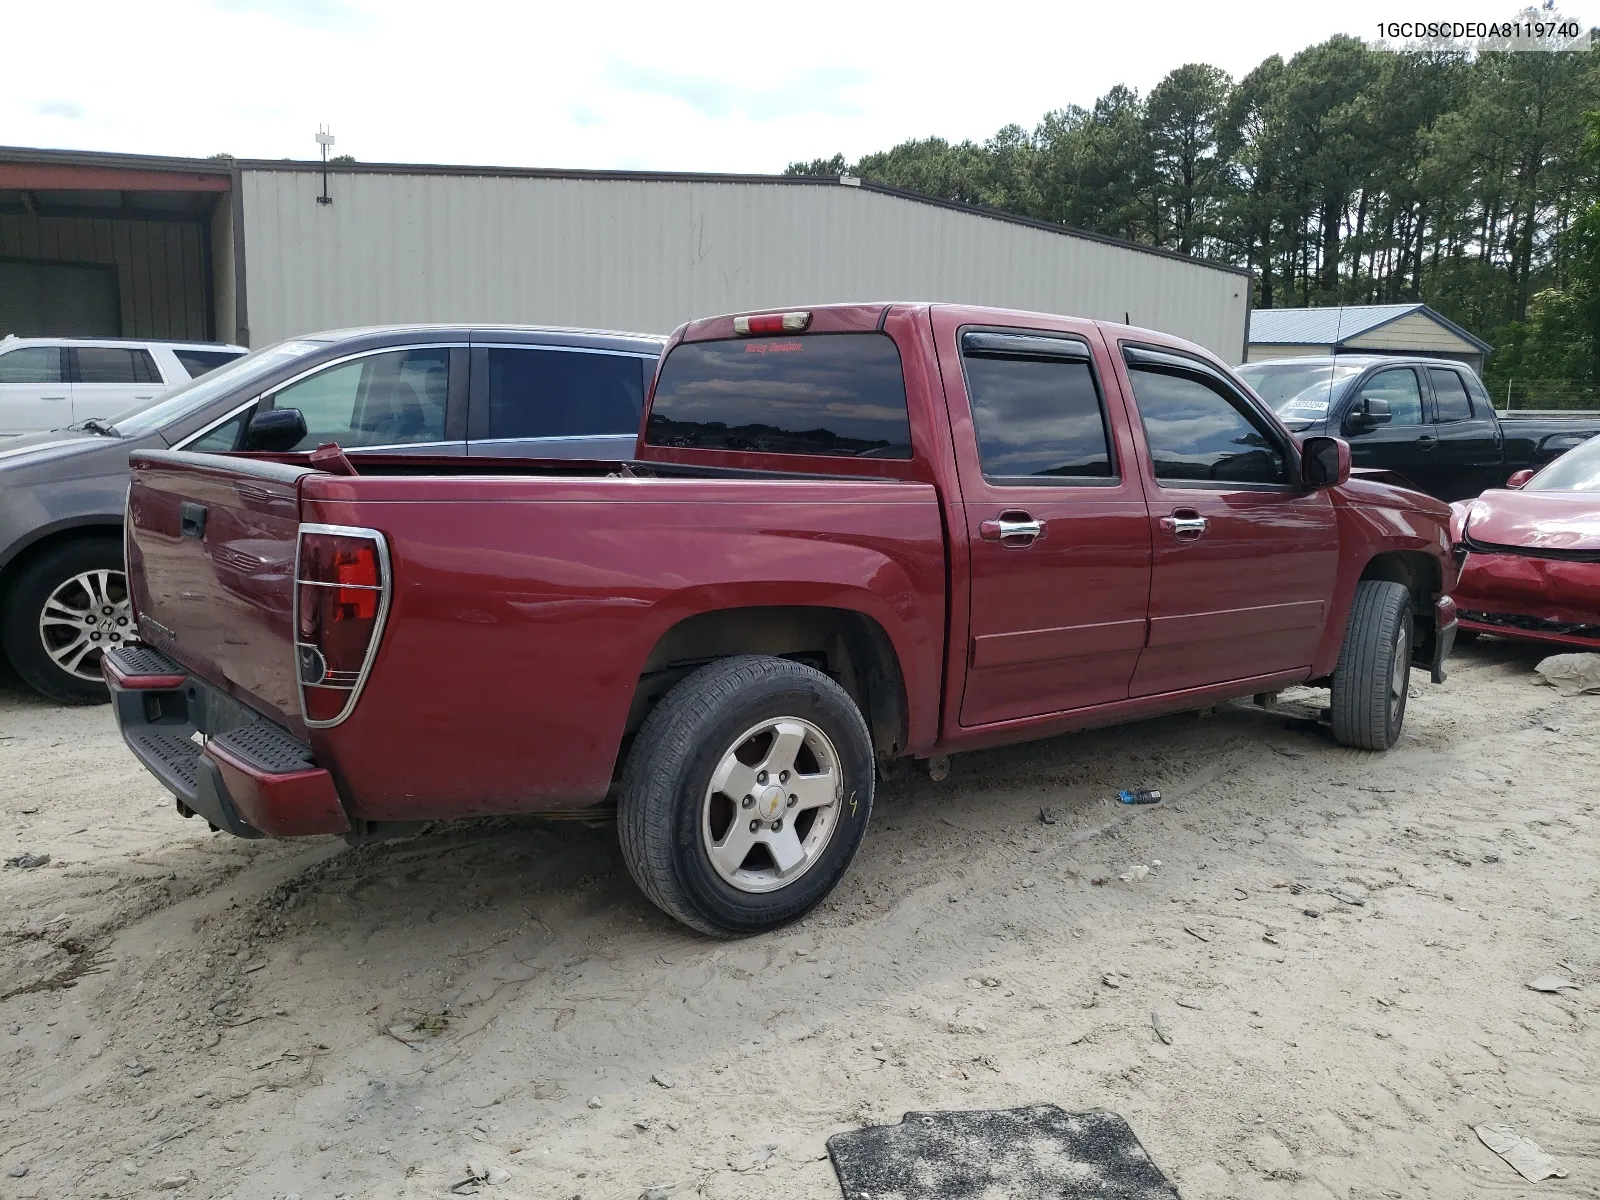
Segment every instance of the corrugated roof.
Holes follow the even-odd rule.
[[[1403,304],[1255,310],[1250,313],[1249,340],[1252,344],[1270,344],[1341,345],[1401,318],[1419,312],[1487,353],[1491,346],[1422,303]]]

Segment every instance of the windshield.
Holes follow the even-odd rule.
[[[164,393],[155,400],[118,414],[109,422],[122,437],[139,437],[159,430],[173,421],[191,414],[213,400],[238,386],[265,375],[289,361],[327,344],[326,342],[301,339],[284,342],[257,350],[227,365]]]
[[[1246,364],[1236,368],[1237,374],[1246,382],[1285,420],[1318,420],[1326,418],[1342,392],[1343,384],[1363,369],[1360,365],[1331,361],[1315,362],[1271,362]]]
[[[1600,492],[1600,435],[1590,439],[1564,454],[1542,470],[1526,484],[1524,490]]]

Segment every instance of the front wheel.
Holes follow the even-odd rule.
[[[95,536],[62,543],[44,551],[20,570],[5,600],[1,634],[8,659],[22,679],[50,699],[67,704],[105,703],[110,697],[99,668],[104,653],[136,638],[119,538]]]
[[[869,732],[857,706],[837,683],[813,668],[784,659],[750,655],[716,661],[685,678],[664,696],[641,728],[624,767],[618,809],[619,836],[627,867],[646,896],[666,913],[701,932],[726,937],[759,933],[793,921],[818,904],[837,885],[865,835],[873,798],[874,762]]]
[[[1408,695],[1413,631],[1413,605],[1409,590],[1400,583],[1367,579],[1358,583],[1331,688],[1332,731],[1339,744],[1367,750],[1387,751],[1399,740]]]

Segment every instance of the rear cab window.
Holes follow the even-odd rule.
[[[874,332],[743,337],[701,342],[683,342],[673,348],[660,369],[644,439],[647,446],[841,458],[912,459],[912,445],[902,365],[896,343],[885,334]]]

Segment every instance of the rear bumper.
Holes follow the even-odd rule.
[[[315,765],[310,747],[279,726],[237,703],[159,652],[145,646],[131,646],[103,655],[102,664],[122,736],[133,753],[177,798],[180,813],[202,817],[214,828],[247,838],[346,833],[351,828],[330,772]]]

